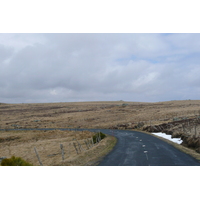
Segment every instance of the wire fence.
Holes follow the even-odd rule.
[[[52,154],[47,155],[47,157],[52,158],[56,156],[60,156],[60,161],[64,162],[67,159],[71,157],[73,157],[87,151],[96,146],[102,141],[101,135],[99,131],[98,133],[96,133],[95,137],[82,139],[82,140],[73,139],[71,142],[67,142],[58,144],[60,150],[55,152],[50,153]],[[44,164],[40,156],[36,147],[34,147],[34,151],[35,153],[40,166],[43,166]],[[40,151],[43,155],[47,153]]]

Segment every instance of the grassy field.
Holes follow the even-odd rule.
[[[0,129],[13,129],[13,131],[0,131],[0,156],[6,156],[8,157],[12,155],[20,156],[29,161],[35,165],[39,164],[35,155],[33,148],[36,147],[39,153],[39,154],[45,165],[87,165],[87,162],[91,164],[97,155],[105,154],[105,149],[114,144],[113,138],[108,137],[97,146],[86,151],[79,155],[76,154],[75,149],[71,146],[72,153],[66,157],[65,162],[62,162],[59,144],[63,143],[65,149],[69,149],[69,143],[75,138],[83,143],[84,139],[91,138],[93,133],[85,133],[80,134],[80,132],[58,131],[47,131],[33,132],[35,131],[18,132],[17,129],[28,128],[94,128],[98,129],[103,128],[133,129],[139,122],[143,122],[144,126],[157,125],[174,121],[174,119],[183,118],[192,118],[200,116],[200,100],[187,100],[183,101],[173,101],[152,103],[136,102],[112,101],[114,102],[79,102],[75,103],[71,102],[64,103],[12,104],[0,103]],[[200,137],[200,127],[195,128],[197,132],[196,136]],[[190,130],[189,134],[193,134],[194,131]],[[78,156],[83,161],[78,160]],[[26,151],[26,155],[22,153]]]
[[[35,166],[40,165],[34,149],[35,147],[39,155],[41,161],[44,166],[48,166],[63,165],[67,166],[84,165],[94,165],[99,159],[110,151],[114,146],[116,139],[110,136],[108,136],[102,140],[98,144],[96,143],[92,148],[92,138],[94,133],[87,131],[64,131],[55,130],[51,131],[8,131],[0,132],[0,157],[5,157],[9,158],[12,156],[20,157],[27,161]],[[64,145],[63,146],[64,152],[64,161],[62,158],[62,152],[60,148],[60,144]],[[91,141],[87,146],[85,141]],[[81,151],[80,151],[78,143],[81,145]],[[78,153],[77,152],[74,146],[75,143]]]
[[[118,101],[114,102],[92,102],[70,103],[57,103],[35,104],[0,104],[0,129],[36,128],[105,128],[109,128],[117,125],[126,123],[131,125],[141,121],[145,122],[145,124],[153,123],[158,124],[168,121],[172,121],[176,117],[189,117],[197,115],[200,115],[200,100],[189,100],[185,101],[173,101],[153,103],[129,102]]]

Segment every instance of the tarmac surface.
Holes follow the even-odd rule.
[[[106,134],[114,135],[118,140],[117,144],[111,152],[100,161],[99,166],[200,166],[200,162],[191,156],[182,152],[171,145],[156,137],[143,133],[135,131],[119,130],[114,130],[114,133],[110,130],[99,130]]]

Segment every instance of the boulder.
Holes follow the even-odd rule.
[[[138,128],[140,128],[144,126],[144,123],[143,122],[139,122],[137,125]]]
[[[190,136],[185,140],[187,141],[185,141],[188,147],[196,148],[195,147],[195,138],[191,136]]]
[[[200,153],[200,148],[199,146],[196,150],[197,153]]]
[[[144,126],[142,130],[150,132],[159,132],[158,128],[155,126]]]
[[[174,138],[181,138],[181,136],[185,133],[179,132],[173,132],[171,137]]]
[[[127,125],[125,124],[120,124],[119,127],[127,128]]]
[[[167,134],[168,135],[172,135],[173,133],[173,131],[169,130],[164,130],[163,132]]]
[[[200,138],[194,138],[194,144],[196,148],[199,148],[200,146]]]
[[[148,129],[149,132],[159,132],[158,129],[154,126],[150,126]]]
[[[109,127],[109,129],[118,129],[118,127],[116,126],[113,126]]]
[[[128,123],[128,126],[132,126],[132,123]]]
[[[145,131],[147,130],[149,126],[145,125],[145,127],[144,125],[142,130]]]

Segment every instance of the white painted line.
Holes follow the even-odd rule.
[[[145,147],[145,145],[142,145],[142,147]]]
[[[149,151],[144,151],[144,152],[146,155],[147,161],[148,159],[148,157],[147,152]]]

